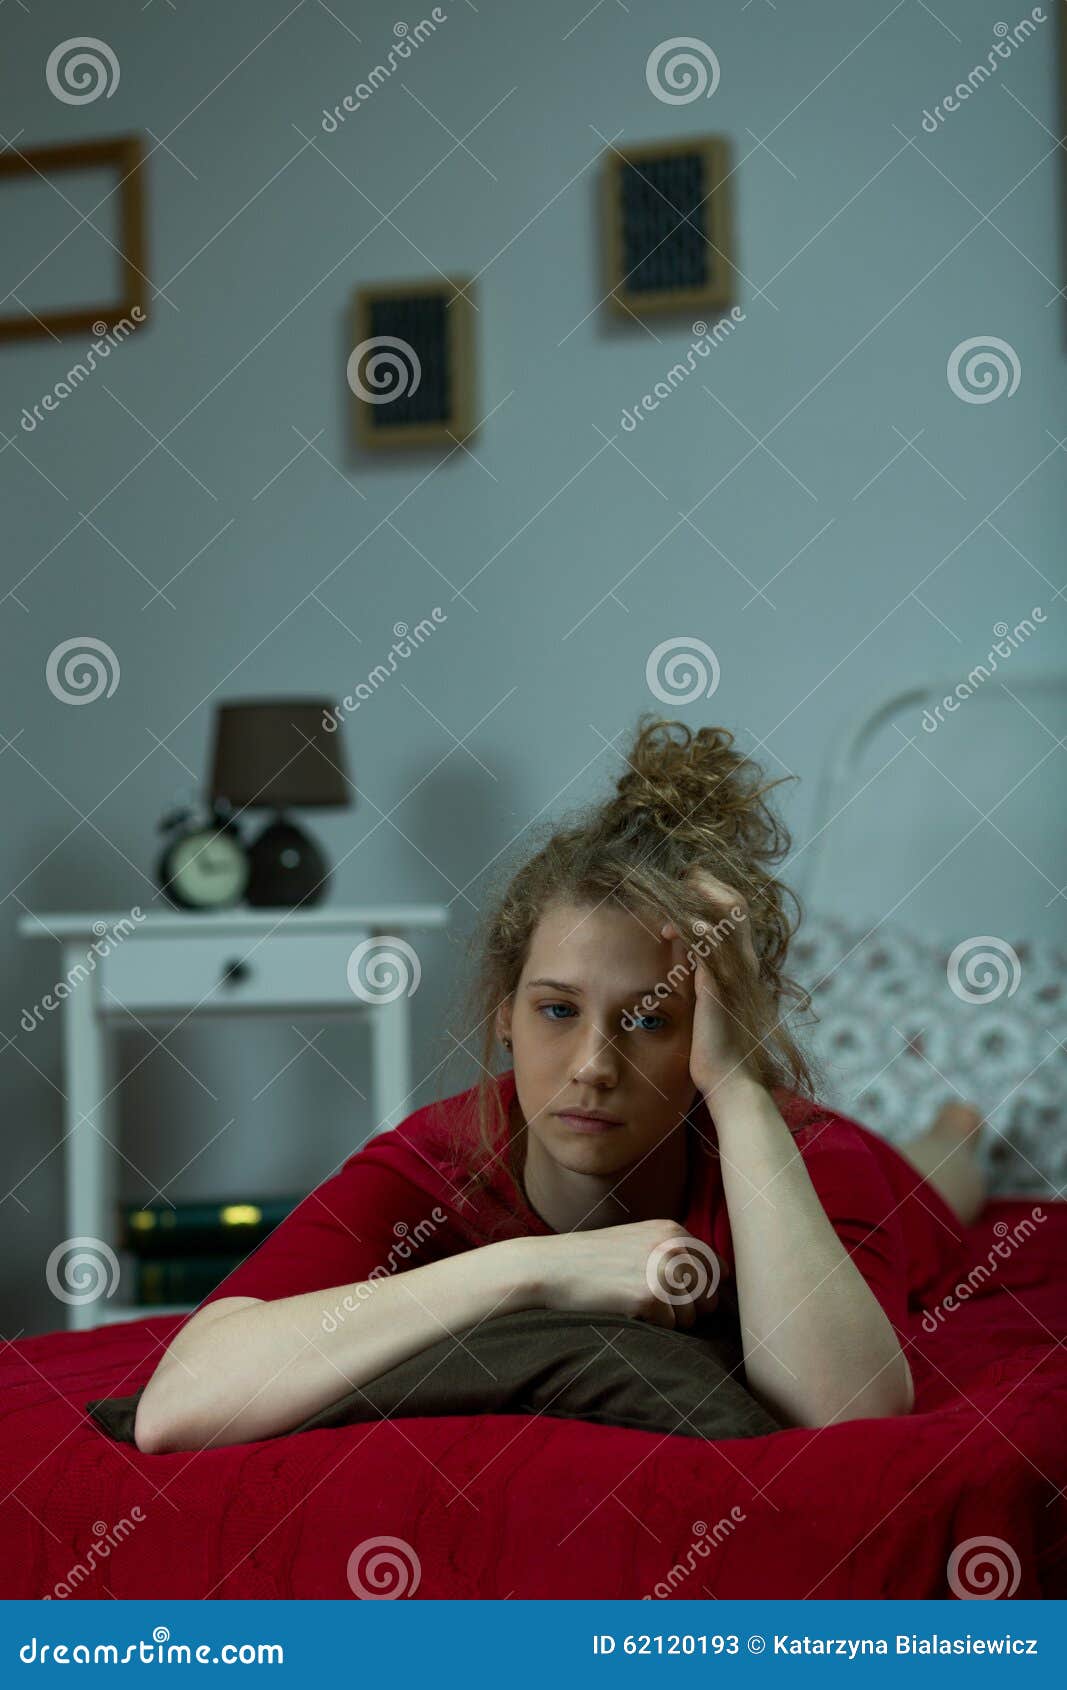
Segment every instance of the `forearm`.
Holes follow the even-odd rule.
[[[287,1431],[320,1410],[446,1336],[461,1333],[486,1318],[534,1305],[538,1292],[525,1239],[498,1242],[397,1274],[248,1306],[199,1322],[195,1317],[175,1337],[139,1403],[136,1428],[138,1447],[155,1453],[252,1441]]]
[[[793,1424],[818,1425],[836,1420],[907,1413],[912,1403],[911,1373],[889,1320],[834,1230],[809,1177],[801,1155],[768,1090],[744,1078],[708,1094],[707,1101],[717,1129],[723,1183],[732,1236],[746,1374],[751,1388],[772,1410]]]

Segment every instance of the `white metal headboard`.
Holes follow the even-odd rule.
[[[848,726],[832,745],[818,782],[812,828],[807,844],[797,855],[797,867],[791,880],[811,910],[825,854],[825,843],[830,824],[855,795],[856,772],[866,749],[883,727],[904,710],[931,706],[951,695],[959,680],[958,674],[949,679],[908,687],[876,706],[866,718]],[[1067,696],[1067,670],[1015,675],[1010,683],[992,679],[982,685],[983,697],[993,690],[1000,696],[1029,693],[1058,692]]]

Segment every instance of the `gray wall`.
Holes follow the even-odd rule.
[[[463,940],[499,853],[536,817],[607,791],[620,766],[610,744],[651,704],[644,666],[653,646],[682,634],[707,642],[722,665],[717,694],[672,713],[731,726],[771,773],[802,776],[778,795],[799,847],[811,832],[817,778],[837,734],[899,688],[943,674],[953,684],[989,651],[994,627],[1043,606],[1047,622],[1004,666],[1008,680],[1061,665],[1064,392],[1059,95],[1051,20],[931,134],[921,120],[989,51],[1005,9],[991,0],[944,0],[935,8],[819,0],[803,9],[635,3],[450,4],[435,35],[331,135],[319,122],[388,52],[398,12],[382,5],[116,5],[3,8],[0,71],[4,136],[16,146],[151,130],[148,191],[152,320],[30,433],[19,423],[85,345],[40,339],[3,345],[3,736],[4,1097],[0,1168],[3,1331],[59,1325],[43,1282],[46,1254],[61,1235],[61,1074],[57,1018],[28,1036],[18,1018],[55,980],[58,953],[13,931],[24,910],[151,908],[158,816],[204,777],[213,706],[223,698],[293,692],[340,698],[389,651],[394,624],[446,610],[448,622],[347,727],[359,807],[308,819],[341,866],[333,897],[447,901],[452,929],[420,945],[425,980],[415,1001],[420,1102],[431,1097],[463,973]],[[993,698],[989,688],[932,735],[914,710],[871,749],[864,796],[828,830],[825,899],[871,922],[890,911],[923,933],[1064,931],[1061,701]],[[135,1027],[123,1036],[123,1195],[307,1189],[367,1135],[365,1048],[344,1026],[308,1023],[184,1027],[162,1049]],[[614,324],[601,304],[596,194],[603,146],[708,132],[732,141],[742,322],[682,387],[630,433],[619,422],[690,346],[689,318]],[[469,453],[359,456],[347,432],[348,304],[358,283],[425,276],[477,272],[480,435]],[[36,307],[110,286],[110,251],[85,229],[47,258],[74,216],[55,194],[5,186],[3,290]],[[106,640],[122,663],[118,690],[84,709],[63,705],[44,682],[48,653],[78,634]],[[44,64],[57,42],[86,32],[106,39],[122,67],[113,96],[71,106],[49,93]],[[645,82],[649,52],[668,35],[703,37],[722,64],[714,98],[668,105]],[[976,335],[1009,341],[1022,369],[1018,391],[986,405],[962,402],[945,377],[952,349]],[[87,211],[103,188],[63,187]],[[464,1061],[448,1069],[449,1091],[474,1078]],[[994,819],[962,837],[1018,781]]]

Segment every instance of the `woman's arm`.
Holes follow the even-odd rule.
[[[734,1247],[737,1293],[748,1384],[772,1412],[794,1424],[819,1425],[841,1420],[909,1413],[915,1398],[910,1369],[889,1319],[835,1232],[792,1137],[769,1092],[746,1073],[739,1071],[705,1095],[717,1130],[724,1190]]]
[[[537,1305],[541,1296],[527,1239],[500,1241],[397,1274],[266,1302],[247,1298],[219,1299],[193,1315],[170,1344],[138,1404],[134,1438],[140,1451],[154,1453],[251,1441],[282,1433],[446,1335],[461,1332],[490,1316]]]

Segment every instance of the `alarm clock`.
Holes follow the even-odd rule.
[[[172,834],[160,858],[157,868],[157,880],[163,892],[176,907],[185,910],[209,910],[229,907],[241,901],[250,877],[250,863],[235,823],[216,810],[206,824],[189,826],[193,812],[184,808],[167,815],[160,824],[160,831]]]

